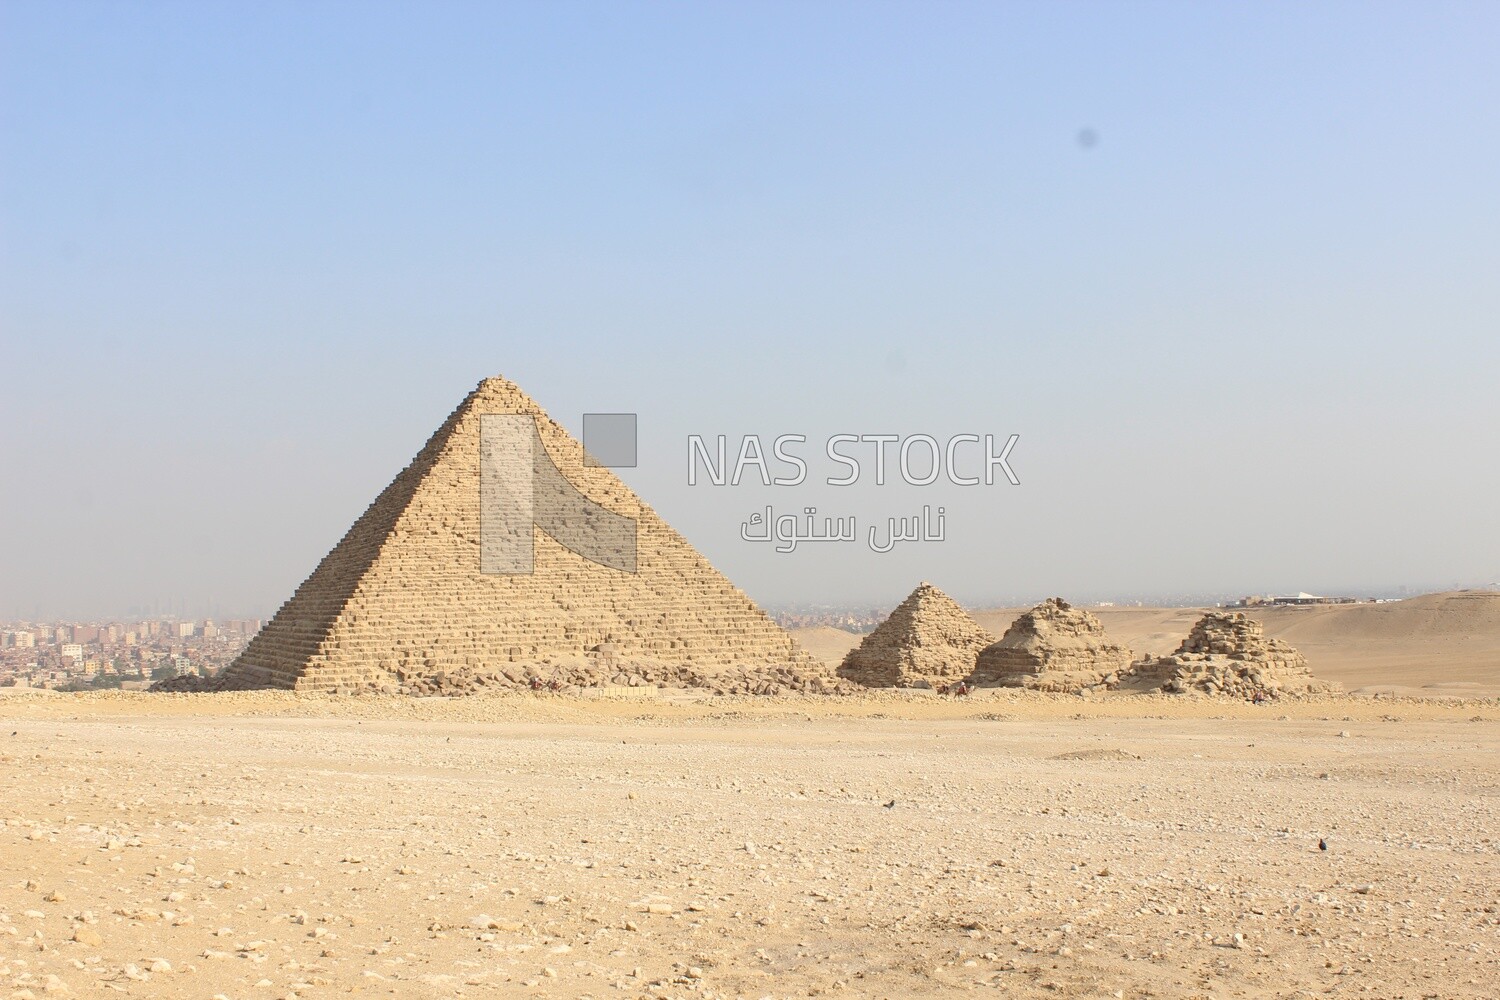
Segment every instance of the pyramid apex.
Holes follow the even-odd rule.
[[[481,380],[460,406],[463,409],[479,408],[496,412],[511,412],[532,413],[545,416],[545,411],[529,394],[516,383],[499,374]]]
[[[929,581],[924,581],[920,582],[908,596],[908,599],[920,597],[928,597],[935,596],[951,600],[946,593]]]

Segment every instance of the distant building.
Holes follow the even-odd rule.
[[[1350,604],[1358,603],[1357,598],[1343,597],[1326,597],[1300,592],[1294,595],[1249,595],[1227,606],[1233,608],[1277,607]]]
[[[1305,592],[1300,592],[1296,595],[1273,597],[1269,603],[1282,606],[1295,606],[1357,603],[1356,599],[1344,597],[1326,597],[1309,594]]]

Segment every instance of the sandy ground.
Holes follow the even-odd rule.
[[[1256,707],[1201,698],[1070,698],[1008,693],[962,702],[915,695],[847,699],[577,700],[524,694],[454,701],[252,695],[13,695],[0,700],[0,996],[273,997],[303,996],[738,997],[998,995],[1064,997],[1500,997],[1499,703],[1349,698]]]

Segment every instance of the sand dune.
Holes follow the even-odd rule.
[[[1349,691],[1386,691],[1433,696],[1456,694],[1472,697],[1500,696],[1500,591],[1459,591],[1427,595],[1393,603],[1262,609],[1247,612],[1264,624],[1267,636],[1283,639],[1302,651],[1317,676],[1343,684]],[[1109,636],[1138,654],[1164,655],[1174,650],[1206,608],[1107,607],[1090,609],[1101,619]],[[837,661],[861,637],[827,627],[792,631],[805,648],[820,659]],[[985,629],[1000,635],[1025,608],[978,610],[972,616]]]

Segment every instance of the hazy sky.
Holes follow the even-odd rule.
[[[801,3],[687,4],[67,3],[0,3],[0,615],[87,616],[160,609],[227,615],[273,611],[479,379],[504,373],[576,433],[585,410],[640,413],[641,465],[623,477],[737,583],[761,601],[893,602],[926,577],[971,604],[1023,598],[1440,586],[1500,579],[1500,69],[1500,6],[1492,4]],[[814,457],[831,433],[1015,434],[1018,487],[722,488],[687,486],[687,435],[804,434]],[[740,539],[740,523],[764,504],[881,519],[945,504],[947,539],[876,554],[862,544],[809,546],[788,555]]]

